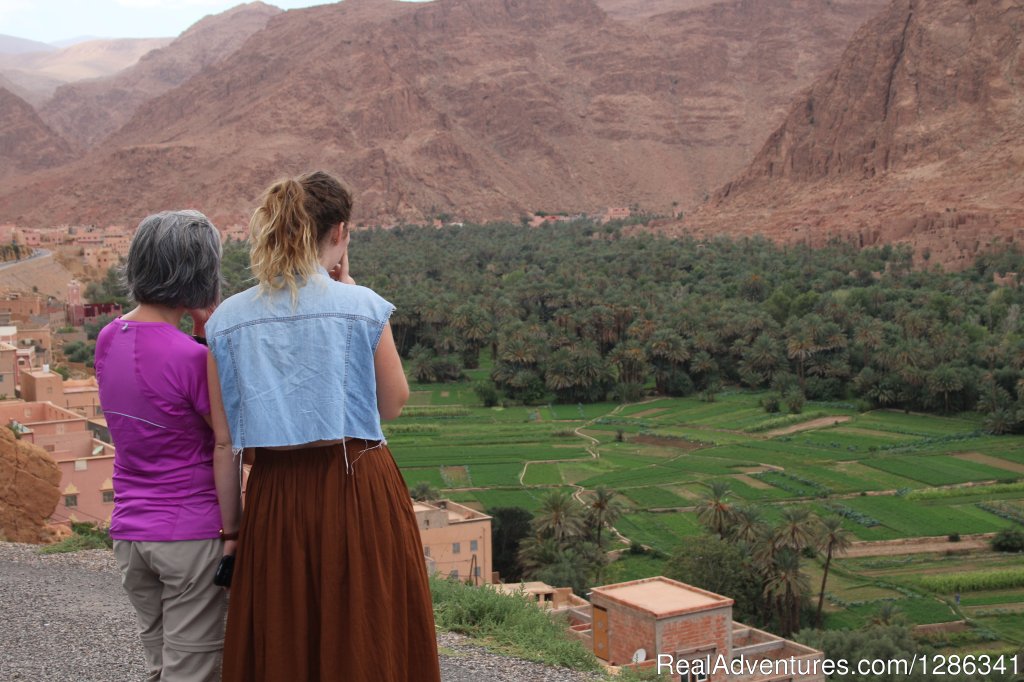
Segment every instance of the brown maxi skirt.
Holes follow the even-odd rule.
[[[440,682],[432,606],[419,532],[407,488],[387,446],[373,442],[348,440],[344,448],[340,445],[285,451],[258,449],[248,482],[244,515],[230,596],[222,680],[234,682],[395,681]]]

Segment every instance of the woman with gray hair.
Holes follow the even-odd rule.
[[[115,447],[113,483],[115,502],[110,528],[123,585],[137,614],[149,680],[201,682],[219,680],[227,593],[213,582],[221,558],[234,553],[240,514],[239,478],[234,462],[216,374],[207,348],[177,328],[186,312],[192,315],[198,335],[220,295],[220,235],[205,216],[193,210],[153,214],[140,223],[130,246],[125,273],[129,291],[138,306],[106,326],[97,337],[95,365],[101,403]]]

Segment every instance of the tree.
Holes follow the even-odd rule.
[[[762,622],[759,605],[762,588],[761,578],[750,560],[749,553],[736,544],[708,535],[685,538],[664,569],[667,577],[734,599],[734,615],[737,620]]]
[[[436,500],[440,498],[440,492],[428,482],[421,481],[415,484],[410,490],[410,495],[414,500],[427,502]]]
[[[695,508],[698,520],[704,527],[712,531],[721,539],[725,537],[728,529],[735,521],[735,510],[728,500],[728,496],[731,491],[728,485],[721,481],[712,481],[709,486],[710,490]]]
[[[781,511],[781,524],[773,530],[773,541],[776,547],[790,549],[798,554],[814,542],[817,528],[818,520],[807,507],[788,506]]]
[[[527,510],[519,507],[500,507],[487,509],[487,513],[492,517],[492,543],[493,553],[492,566],[507,582],[515,582],[521,579],[522,573],[518,558],[520,543],[530,535],[532,516]]]
[[[593,496],[589,500],[587,506],[587,514],[588,524],[595,533],[597,546],[602,548],[602,531],[605,526],[611,527],[624,512],[626,507],[615,491],[609,489],[603,486],[599,486],[595,488]]]
[[[552,538],[558,542],[562,542],[570,538],[580,537],[584,528],[584,520],[581,508],[568,492],[555,490],[550,492],[542,498],[540,508],[533,522],[538,537]]]
[[[823,568],[823,574],[815,618],[815,626],[821,628],[823,606],[827,581],[833,556],[845,553],[848,549],[852,541],[852,536],[843,526],[840,518],[836,516],[830,516],[821,520],[816,540],[816,547],[825,554],[825,560]]]
[[[788,547],[777,550],[771,572],[765,582],[764,592],[775,599],[780,620],[780,634],[787,637],[800,629],[800,612],[802,603],[810,590],[807,576],[800,571],[800,553]]]

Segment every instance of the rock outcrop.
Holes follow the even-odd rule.
[[[921,256],[953,266],[964,265],[981,249],[1024,238],[1024,103],[1024,7],[1016,0],[897,0],[855,35],[835,71],[818,81],[795,105],[746,170],[716,193],[706,207],[681,227],[699,233],[767,234],[777,239],[822,244],[835,237],[866,245],[887,242],[910,242]]]
[[[29,442],[17,440],[9,428],[3,425],[0,429],[0,536],[7,541],[30,543],[46,542],[54,536],[53,531],[47,527],[46,520],[53,512],[60,497],[59,484],[62,476],[57,465],[45,450]]]

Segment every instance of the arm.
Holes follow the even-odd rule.
[[[390,325],[386,323],[374,355],[374,361],[376,380],[378,409],[382,420],[396,419],[400,414],[409,397],[409,387],[394,340]]]
[[[217,367],[212,353],[208,353],[207,374],[211,409],[211,413],[207,419],[214,432],[215,444],[213,460],[215,483],[222,522],[222,527],[225,533],[237,532],[240,526],[241,506],[240,483],[240,470],[233,457],[231,440],[227,419],[222,400]],[[224,555],[235,554],[237,540],[226,540],[224,544]]]

